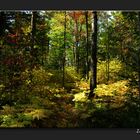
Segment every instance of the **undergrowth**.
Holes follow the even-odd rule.
[[[23,84],[12,93],[4,91],[6,85],[0,85],[1,102],[2,101],[1,105],[0,114],[0,127],[33,127],[38,128],[42,127],[49,128],[63,128],[88,127],[93,128],[102,127],[106,128],[119,127],[136,127],[140,126],[140,115],[139,106],[138,93],[137,89],[131,87],[128,80],[120,80],[116,82],[108,84],[99,84],[95,91],[95,98],[91,100],[87,98],[90,91],[89,88],[89,83],[81,78],[72,68],[66,68],[65,79],[65,87],[62,87],[62,83],[60,82],[62,78],[62,73],[58,70],[47,71],[42,68],[35,68],[32,73],[29,73],[29,69],[22,73],[21,78]],[[12,94],[12,99],[9,105],[6,99]]]

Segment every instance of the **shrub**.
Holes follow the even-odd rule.
[[[80,81],[81,77],[76,71],[74,67],[66,67],[66,81],[71,82]]]
[[[107,85],[103,84],[97,85],[97,87],[95,91],[95,93],[99,96],[109,96],[120,95],[121,96],[123,94],[127,93],[127,92],[129,88],[127,85],[128,83],[128,81],[124,80],[120,81],[118,81],[118,82]]]
[[[111,82],[116,82],[116,81],[121,79],[122,78],[118,75],[122,75],[120,73],[123,71],[123,67],[122,62],[117,59],[114,59],[110,61],[109,64],[109,77],[111,80]],[[98,63],[97,68],[97,79],[98,83],[105,83],[107,81],[106,66],[106,61],[102,61]]]

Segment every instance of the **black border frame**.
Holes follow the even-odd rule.
[[[131,139],[135,140],[140,138],[140,133],[138,134],[136,129],[140,129],[140,128],[126,129],[120,129],[122,128],[114,129],[105,129],[101,128],[95,129],[83,129],[85,128],[77,129],[76,128],[70,129],[60,129],[62,128],[54,129],[56,128],[45,129],[29,128],[31,129],[26,128],[22,129],[22,128],[17,129],[13,128],[6,128],[4,129],[0,129],[0,138],[5,140],[6,139],[24,139],[22,140],[31,139],[35,140],[42,139],[56,139],[65,140],[69,139],[72,140],[76,140],[81,139],[79,140],[102,139],[128,139],[126,140]],[[130,10],[128,11],[140,10],[140,1],[138,0],[10,0],[5,0],[0,2],[0,10],[101,10]]]
[[[126,140],[124,139],[130,140],[128,139],[134,140],[138,140],[140,137],[140,133],[138,134],[136,133],[137,129],[104,129],[100,128],[96,129],[75,129],[77,128],[71,129],[57,129],[53,128],[49,129],[34,128],[30,129],[27,128],[23,129],[18,129],[10,128],[12,129],[6,128],[8,129],[0,129],[0,137],[5,140],[14,139],[14,140],[19,139],[17,140],[21,139],[25,140],[30,139],[36,140],[40,139],[57,140],[86,140],[95,139],[100,140],[107,139],[111,140],[115,139],[120,140]]]
[[[138,0],[3,0],[5,1],[1,1],[0,6],[0,10],[36,10],[81,10],[79,9],[86,10],[84,9],[91,10],[127,10],[140,10],[140,4],[139,6],[140,1]]]

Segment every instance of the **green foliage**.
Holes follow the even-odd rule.
[[[115,127],[140,127],[140,111],[137,86],[138,81],[139,61],[139,33],[137,25],[138,20],[138,16],[137,12],[98,12],[98,48],[97,52],[98,57],[97,78],[97,87],[94,91],[96,96],[90,100],[88,98],[90,91],[90,79],[85,79],[87,72],[88,65],[87,60],[90,64],[90,57],[91,53],[90,47],[92,44],[92,34],[93,30],[91,26],[93,21],[93,13],[88,10],[88,28],[87,30],[85,15],[85,11],[66,11],[66,40],[64,40],[64,25],[65,20],[64,11],[37,11],[34,18],[34,22],[32,25],[33,17],[33,11],[5,12],[0,12],[2,36],[0,40],[0,67],[0,127],[50,127],[61,128],[88,127],[93,128],[106,127],[110,128]],[[64,88],[62,85],[63,74],[64,76]],[[88,29],[88,39],[86,32]],[[107,64],[109,61],[109,71]],[[64,52],[65,54],[65,63],[64,60]],[[63,73],[63,66],[65,70]],[[107,81],[109,75],[109,81]]]
[[[87,97],[85,91],[83,92],[81,92],[74,95],[74,97],[73,101],[78,102],[83,102],[87,101]]]
[[[123,81],[119,81],[115,83],[107,85],[103,84],[98,85],[95,91],[96,95],[100,97],[101,96],[109,96],[120,95],[121,96],[123,94],[127,93],[128,89],[129,89],[128,86],[128,81],[124,80]]]
[[[123,70],[123,65],[121,61],[117,59],[112,59],[114,60],[110,60],[109,65],[109,76],[110,82],[116,82],[116,81],[121,79],[122,78],[118,75],[122,75],[121,74]],[[107,63],[106,61],[102,61],[98,63],[97,68],[98,69],[97,72],[97,79],[98,83],[106,83],[107,79],[107,70],[106,72]]]
[[[70,82],[79,81],[81,79],[81,75],[77,73],[74,67],[66,67],[66,81]]]

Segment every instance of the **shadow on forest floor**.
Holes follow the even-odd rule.
[[[86,123],[86,127],[95,128],[136,128],[140,127],[140,110],[139,101],[138,99],[133,97],[133,98],[128,97],[127,100],[121,102],[123,102],[120,106],[120,103],[117,103],[117,100],[112,100],[112,98],[111,97],[106,100],[103,96],[103,98],[99,100],[97,97],[94,101],[95,108],[91,116],[87,119],[85,123]],[[82,127],[84,127],[83,125]],[[101,100],[103,101],[100,101]]]
[[[87,100],[87,95],[89,91],[89,83],[85,81],[79,80],[80,79],[74,72],[68,72],[72,69],[68,70],[65,78],[66,80],[65,88],[62,88],[62,83],[59,82],[62,80],[61,74],[56,71],[47,72],[42,69],[35,69],[32,74],[33,74],[33,82],[31,85],[31,90],[30,87],[29,71],[23,73],[23,77],[27,77],[20,88],[15,90],[14,94],[11,94],[11,92],[3,90],[1,91],[1,96],[2,98],[0,102],[1,103],[0,114],[0,127],[18,127],[53,128],[102,128],[129,128],[140,127],[140,108],[139,104],[138,95],[133,95],[130,93],[138,93],[133,91],[135,90],[129,86],[126,80],[122,80],[108,85],[102,84],[98,85],[96,90],[96,94],[95,98],[91,101]],[[9,95],[13,95],[14,100],[12,105],[8,104],[7,102]],[[5,95],[4,98],[2,95]]]

